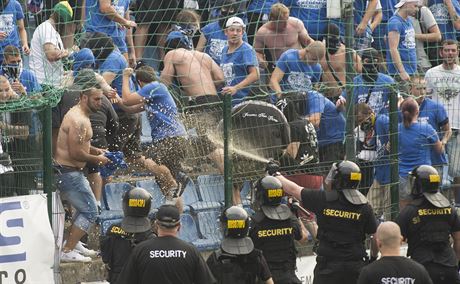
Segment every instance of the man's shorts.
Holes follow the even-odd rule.
[[[137,2],[137,9],[135,12],[135,19],[136,23],[141,24],[153,24],[157,25],[163,23],[169,24],[169,23],[173,22],[177,14],[183,6],[183,0],[141,0]]]
[[[378,181],[374,179],[373,183],[371,186],[367,195],[367,199],[374,210],[375,215],[379,217],[383,215],[384,220],[391,220],[391,188],[390,184],[381,185]]]
[[[449,168],[448,172],[451,177],[460,177],[460,139],[459,130],[457,129],[452,129],[452,135],[447,144],[446,147],[447,152],[449,161]]]
[[[399,176],[399,200],[406,201],[411,200],[411,189],[410,189],[408,176],[405,177]]]
[[[166,166],[174,177],[181,171],[182,171],[182,167],[181,163],[184,161],[186,148],[188,146],[187,141],[184,137],[168,137],[153,143],[147,150],[146,156],[152,159],[156,164]]]
[[[139,113],[135,114],[131,114],[121,111],[117,111],[119,119],[119,131],[118,136],[114,140],[109,147],[109,151],[123,151],[125,158],[138,158],[142,156],[142,153],[140,139],[141,132],[140,115]]]
[[[320,164],[324,165],[319,170],[318,174],[322,174],[326,176],[329,171],[332,164],[333,163],[344,159],[345,153],[345,148],[343,143],[342,142],[338,142],[319,147],[319,156]]]

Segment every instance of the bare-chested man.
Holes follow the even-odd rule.
[[[314,41],[309,35],[304,26],[303,22],[298,19],[293,17],[289,17],[289,9],[283,4],[277,3],[272,6],[269,16],[269,22],[260,27],[255,36],[254,46],[260,66],[266,69],[268,68],[270,64],[274,65],[276,61],[280,58],[281,54],[289,49],[300,49]],[[271,58],[265,58],[265,51],[268,51]]]
[[[166,41],[167,53],[164,59],[164,69],[162,70],[160,79],[165,85],[170,86],[176,78],[179,85],[184,94],[191,97],[209,95],[217,95],[217,91],[216,86],[223,84],[224,77],[221,69],[210,56],[202,52],[189,50],[189,41],[185,34],[178,31],[173,31],[168,36]]]
[[[108,158],[104,156],[103,150],[91,146],[90,143],[93,133],[89,116],[101,107],[103,94],[97,83],[92,86],[82,90],[79,103],[70,109],[64,117],[58,133],[57,146],[55,158],[56,163],[55,167],[56,173],[57,186],[62,199],[68,201],[76,210],[73,223],[67,240],[64,245],[61,256],[61,261],[66,262],[89,262],[91,259],[80,254],[76,249],[80,239],[87,233],[96,220],[97,214],[97,209],[96,200],[89,183],[83,172],[86,163],[90,163],[101,166],[111,162]]]
[[[325,34],[326,55],[320,62],[323,71],[322,80],[327,88],[324,92],[326,97],[333,98],[339,97],[344,89],[346,81],[346,46],[341,41],[339,27],[334,24],[330,24],[326,27]],[[361,64],[359,56],[353,51],[354,67],[357,73],[361,73]]]

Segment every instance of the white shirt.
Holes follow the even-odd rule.
[[[442,104],[443,104],[447,111],[450,125],[453,128],[460,129],[460,66],[457,64],[453,70],[445,70],[442,64],[428,70],[425,76],[427,94],[432,96],[433,100]]]
[[[47,84],[56,87],[60,86],[62,77],[64,73],[63,64],[60,60],[53,62],[47,60],[44,50],[44,46],[46,43],[50,43],[54,45],[60,50],[64,50],[64,46],[61,37],[50,22],[49,19],[38,26],[33,34],[31,42],[30,64],[30,68],[35,74],[39,84]]]

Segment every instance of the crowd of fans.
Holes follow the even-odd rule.
[[[154,174],[164,195],[181,209],[180,196],[189,178],[183,166],[187,147],[197,143],[222,173],[223,169],[222,149],[206,137],[206,125],[216,127],[222,116],[213,114],[212,122],[180,120],[177,102],[182,101],[191,106],[220,102],[223,96],[231,94],[233,107],[247,100],[264,101],[279,108],[289,123],[291,135],[286,138],[282,156],[274,157],[288,165],[300,165],[320,162],[327,166],[346,157],[344,149],[346,105],[351,103],[356,105],[356,158],[363,171],[362,191],[366,194],[378,217],[389,219],[390,153],[389,96],[399,97],[399,197],[401,210],[410,200],[408,173],[417,165],[433,165],[443,177],[451,177],[453,188],[460,186],[460,113],[460,70],[457,38],[460,34],[460,4],[458,0],[374,0],[353,2],[354,14],[353,46],[344,45],[345,25],[344,19],[327,19],[326,1],[283,0],[279,1],[169,1],[87,0],[84,7],[76,6],[78,1],[51,3],[49,17],[37,25],[29,42],[24,23],[24,12],[18,0],[1,1],[0,36],[0,99],[3,103],[40,92],[63,91],[62,99],[53,112],[53,149],[59,189],[77,211],[69,239],[64,247],[63,260],[82,261],[80,239],[96,220],[104,180],[99,173],[99,167],[113,162],[105,153],[121,151],[129,164],[143,167]],[[152,143],[145,149],[140,145],[141,115],[145,110],[151,129]],[[346,63],[350,58],[356,75],[353,79],[353,102],[346,95]],[[11,162],[0,147],[0,171],[11,170]],[[7,117],[2,118],[0,135],[10,129],[19,131]],[[200,139],[191,143],[189,133],[192,128],[196,129]],[[456,191],[454,202],[460,205],[460,191]],[[147,55],[151,46],[157,48],[154,55]],[[309,187],[311,180],[307,178],[301,185]],[[28,69],[21,62],[28,56]],[[78,185],[80,192],[68,190]],[[233,200],[238,203],[238,193]]]

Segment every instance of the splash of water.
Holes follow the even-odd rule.
[[[257,161],[264,163],[268,163],[269,161],[268,159],[256,154],[234,147],[233,144],[230,144],[229,150],[234,153],[241,156]],[[208,138],[214,143],[219,146],[223,148],[224,144],[221,138],[214,134],[208,134]]]

